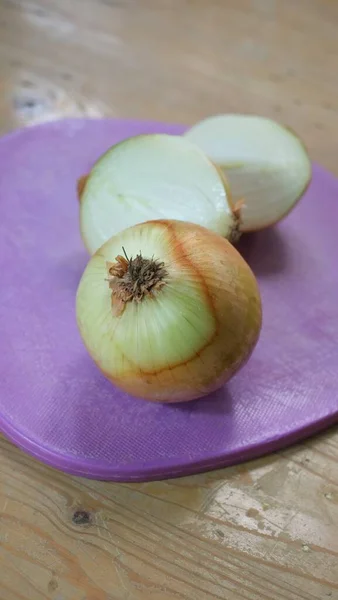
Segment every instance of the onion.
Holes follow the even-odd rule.
[[[206,395],[226,382],[248,359],[257,341],[261,326],[261,303],[257,283],[249,267],[234,247],[225,239],[203,227],[183,221],[167,220],[147,221],[127,229],[109,239],[91,258],[78,285],[76,309],[78,326],[85,345],[95,362],[109,380],[128,393],[153,401],[174,402],[190,400]]]
[[[199,146],[215,164],[219,166],[229,181],[231,191],[235,201],[243,200],[243,206],[241,210],[241,231],[259,230],[277,222],[289,213],[306,189],[311,179],[311,163],[305,148],[295,133],[271,120],[257,116],[228,114],[208,118],[198,123],[185,133],[185,137]]]
[[[83,240],[90,253],[94,252],[113,235],[130,226],[153,219],[169,218],[197,223],[225,237],[234,240],[238,231],[238,214],[232,206],[230,196],[223,176],[198,147],[183,137],[159,134],[132,137],[114,146],[99,159],[87,177],[82,177],[78,183],[78,191],[80,199],[80,227]]]

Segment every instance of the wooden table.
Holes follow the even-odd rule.
[[[285,451],[238,467],[168,482],[125,485],[93,482],[63,475],[31,459],[1,438],[0,442],[0,600],[281,600],[338,600],[338,433],[335,429]],[[0,39],[1,67],[0,129],[3,133],[18,126],[69,115],[104,115],[144,118],[191,123],[213,112],[249,111],[281,120],[296,129],[305,141],[313,158],[338,174],[337,152],[338,128],[337,108],[338,86],[338,2],[330,0],[46,0],[0,0]]]

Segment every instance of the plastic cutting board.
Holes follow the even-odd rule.
[[[10,440],[40,460],[70,473],[99,479],[131,481],[179,476],[235,463],[287,446],[338,421],[338,181],[320,167],[314,166],[312,184],[296,209],[279,225],[269,230],[241,238],[240,250],[258,277],[262,295],[264,322],[260,341],[248,364],[226,387],[202,400],[182,405],[157,405],[130,397],[116,389],[101,375],[84,349],[76,327],[74,302],[77,285],[88,257],[79,236],[76,179],[87,171],[100,154],[117,141],[135,134],[151,132],[182,133],[183,126],[134,121],[73,119],[46,124],[15,132],[0,140],[0,428]]]

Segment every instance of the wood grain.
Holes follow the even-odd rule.
[[[337,436],[332,432],[279,454],[236,467],[203,475],[165,482],[127,485],[87,481],[61,474],[30,459],[5,441],[1,441],[1,548],[2,600],[28,599],[37,600],[48,598],[73,600],[140,599],[172,600],[176,599],[277,600],[313,600],[338,599],[337,540],[338,504]]]
[[[24,455],[5,440],[0,439],[0,600],[338,600],[338,433],[335,429],[291,449],[238,467],[168,482],[127,485],[92,482],[63,475]],[[338,2],[326,0],[189,0],[36,0],[0,0],[0,129],[2,134],[16,127],[69,115],[114,116],[144,118],[192,123],[206,115],[219,112],[240,111],[272,116],[297,130],[306,143],[313,158],[338,174],[337,151],[338,127],[337,108],[338,86]]]

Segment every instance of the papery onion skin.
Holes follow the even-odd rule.
[[[157,402],[178,402],[191,400],[207,395],[229,380],[248,359],[258,340],[262,317],[260,296],[256,280],[248,265],[233,246],[226,240],[203,227],[185,222],[169,220],[157,220],[140,224],[123,231],[106,242],[89,261],[81,280],[77,294],[77,322],[84,342],[92,358],[110,381],[131,395]],[[122,246],[129,255],[140,251],[145,258],[153,256],[163,262],[168,274],[165,285],[153,296],[148,296],[136,305],[134,300],[127,302],[121,316],[113,316],[111,302],[111,291],[107,282],[107,263],[113,263]]]
[[[80,202],[81,202],[81,198],[85,188],[88,178],[88,174],[81,176],[77,181],[77,194],[79,201]]]

